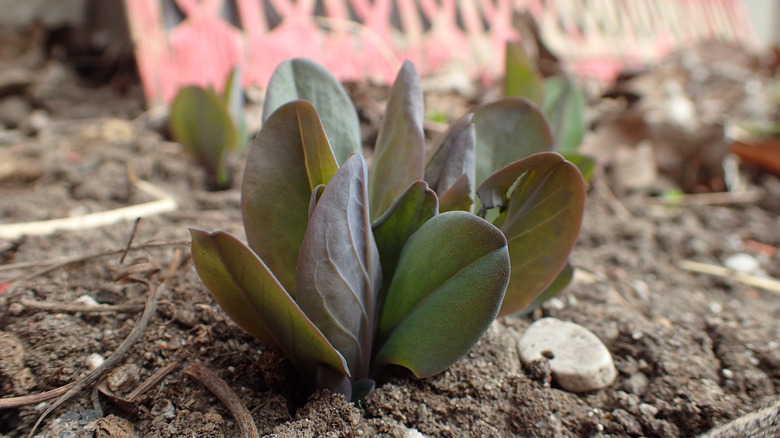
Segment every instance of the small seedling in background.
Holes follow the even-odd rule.
[[[285,60],[272,75],[264,106],[264,124],[248,153],[243,182],[241,207],[248,246],[226,232],[191,229],[193,262],[199,274],[217,302],[236,323],[267,344],[281,348],[310,387],[325,387],[358,401],[371,390],[378,372],[388,365],[403,366],[422,378],[445,370],[474,347],[496,316],[518,312],[541,294],[564,287],[572,273],[566,260],[578,236],[584,207],[585,184],[577,168],[552,151],[551,133],[543,114],[526,100],[510,98],[479,107],[456,122],[426,151],[423,130],[423,96],[419,77],[412,63],[405,62],[394,83],[377,139],[370,173],[362,156],[357,112],[340,83],[323,67],[306,59]]]
[[[542,108],[550,123],[558,152],[578,166],[586,180],[590,180],[595,166],[595,161],[591,158],[577,153],[582,142],[587,127],[585,118],[586,102],[584,93],[572,79],[560,76],[543,78],[523,48],[522,43],[515,41],[507,41],[505,48],[505,95],[525,98]]]
[[[207,175],[206,187],[212,190],[222,190],[230,188],[232,184],[232,176],[230,172],[229,157],[240,152],[246,141],[246,127],[243,114],[243,96],[238,69],[234,69],[228,77],[222,94],[218,95],[213,89],[196,86],[188,86],[179,90],[171,105],[169,124],[172,137],[204,167]]]

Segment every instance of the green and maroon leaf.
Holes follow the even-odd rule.
[[[265,264],[246,246],[230,234],[223,232],[211,233],[196,229],[190,229],[192,240],[192,256],[196,270],[216,301],[235,322],[245,330],[270,345],[279,347],[291,361],[303,379],[313,386],[320,364],[349,377],[350,372],[344,359],[307,317]]]
[[[415,181],[424,179],[425,153],[425,142],[423,128],[424,113],[422,87],[418,73],[412,63],[405,61],[393,85],[383,121],[379,131],[374,153],[369,185],[369,194],[371,218],[375,220],[385,212],[408,187]]]
[[[326,68],[311,60],[302,57],[284,61],[277,66],[268,84],[263,107],[263,117],[264,123],[276,109],[293,100],[307,100],[318,110],[326,134],[332,146],[337,163],[343,163],[351,153],[361,153],[362,144],[358,114],[348,94],[339,81]]]
[[[270,116],[257,136],[248,153],[243,179],[241,204],[243,220],[249,246],[264,261],[287,291],[294,293],[296,263],[308,222],[308,213],[312,192],[319,184],[327,184],[338,168],[314,107],[306,101],[295,101],[283,105]]]
[[[427,221],[438,214],[438,204],[436,194],[429,188],[427,183],[423,181],[416,181],[408,188],[386,212],[372,224],[373,231],[379,252],[383,271],[383,290],[386,291],[392,279],[402,250],[409,237],[415,232]]]
[[[584,92],[570,79],[562,77],[551,77],[544,81],[545,94],[543,106],[551,127],[555,141],[555,151],[562,153],[576,152],[582,141],[587,127],[585,117],[586,104]]]
[[[539,152],[553,150],[553,140],[549,125],[546,118],[541,109],[526,99],[520,98],[507,98],[478,107],[474,110],[474,120],[477,144],[476,149],[476,175],[475,188],[496,171],[518,160]]]
[[[226,151],[235,150],[239,141],[238,134],[230,115],[223,102],[213,91],[194,86],[180,89],[171,105],[170,122],[170,127],[173,138],[178,142],[203,165],[211,176],[216,177],[217,188],[226,188],[231,184],[226,161]]]
[[[355,379],[368,378],[373,341],[378,294],[381,286],[381,264],[369,221],[366,164],[360,155],[351,155],[326,186],[312,212],[302,245],[297,265],[296,286],[296,300],[300,307],[331,343],[345,358]]]
[[[234,67],[229,74],[226,80],[221,98],[232,120],[236,130],[237,137],[237,141],[234,148],[229,150],[232,152],[240,152],[246,144],[247,134],[248,130],[244,113],[244,97],[243,88],[241,82],[241,71],[239,67]]]
[[[540,74],[523,48],[523,43],[519,41],[507,41],[505,48],[505,95],[526,98],[538,105],[541,105],[544,99],[544,88],[542,79]]]
[[[464,174],[444,193],[439,198],[439,204],[441,212],[461,210],[462,211],[471,211],[473,203],[473,193],[474,189],[472,183],[473,179]]]
[[[522,310],[549,286],[565,266],[579,234],[584,208],[586,194],[584,181],[576,166],[564,160],[560,155],[550,152],[542,152],[511,164],[492,175],[478,188],[477,193],[485,209],[500,208],[501,214],[496,222],[506,236],[512,265],[512,274],[500,315],[504,315]]]
[[[378,328],[376,365],[394,364],[406,367],[419,377],[431,376],[445,370],[472,348],[491,324],[500,308],[509,277],[510,264],[504,234],[488,222],[470,213],[456,211],[439,214],[428,221],[410,237],[402,253],[388,292]]]
[[[446,205],[442,202],[442,211],[457,209],[467,210],[472,205],[475,176],[475,163],[476,135],[473,120],[473,113],[469,113],[451,125],[445,133],[438,138],[431,148],[431,154],[425,169],[425,179],[443,202],[443,195],[449,192]]]

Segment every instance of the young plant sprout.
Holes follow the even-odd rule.
[[[505,47],[505,76],[504,89],[506,96],[514,96],[527,98],[542,108],[549,121],[555,141],[557,151],[562,154],[567,160],[576,164],[586,179],[590,180],[595,167],[595,161],[590,157],[579,154],[578,150],[587,129],[585,116],[586,100],[584,92],[572,79],[562,76],[552,76],[544,79],[530,59],[520,42],[508,41]]]
[[[238,153],[246,142],[246,127],[243,115],[243,98],[238,69],[234,69],[228,77],[222,94],[217,94],[213,89],[196,86],[189,86],[180,89],[171,104],[169,126],[173,138],[202,165],[206,172],[206,186],[213,190],[223,190],[231,187],[232,181],[228,160],[229,155]]]
[[[420,378],[443,372],[475,345],[496,317],[520,311],[541,294],[562,289],[572,275],[567,259],[580,231],[586,188],[578,169],[553,151],[550,129],[540,109],[524,99],[510,98],[483,106],[460,119],[426,151],[423,132],[423,96],[419,77],[411,62],[403,65],[393,85],[369,170],[362,156],[357,114],[341,84],[324,68],[309,60],[296,59],[280,64],[269,83],[264,109],[265,122],[249,151],[243,177],[241,208],[248,245],[226,233],[191,229],[194,266],[217,302],[236,323],[259,339],[282,350],[309,387],[329,388],[357,401],[373,388],[373,380],[384,366],[404,366]]]

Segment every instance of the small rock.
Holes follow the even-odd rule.
[[[139,378],[140,368],[134,364],[125,364],[109,373],[107,377],[107,382],[108,386],[111,391],[124,391],[136,386],[140,380]]]
[[[631,375],[623,384],[625,391],[631,394],[643,395],[648,387],[649,381],[648,377],[642,372],[638,372]]]
[[[19,316],[24,311],[25,307],[20,303],[18,303],[14,302],[16,303],[12,303],[8,306],[8,310],[11,315],[15,316]]]
[[[94,307],[99,305],[99,303],[92,297],[88,295],[84,294],[75,299],[74,302],[76,304],[80,304],[86,307]]]
[[[13,95],[15,96],[10,96],[0,101],[0,119],[7,127],[14,128],[20,126],[28,117],[33,108],[28,101],[22,97]]]
[[[101,354],[93,353],[87,356],[85,360],[85,364],[90,371],[97,369],[105,360]]]
[[[553,377],[562,388],[574,392],[584,392],[600,389],[610,385],[618,375],[611,354],[604,344],[591,332],[583,327],[573,323],[561,321],[554,318],[543,318],[530,325],[517,344],[521,360],[526,364],[544,357],[548,357]]]
[[[658,408],[652,405],[645,403],[641,403],[638,407],[640,413],[642,417],[644,422],[649,423],[654,420],[656,415],[658,414],[659,410]]]
[[[408,428],[404,433],[403,438],[427,438],[427,435],[425,435],[418,431],[417,429],[413,428]]]
[[[175,417],[175,408],[173,404],[169,399],[163,399],[156,402],[151,409],[151,413],[156,416],[169,419]]]
[[[738,272],[753,275],[761,273],[761,263],[754,257],[745,253],[738,253],[729,257],[724,261],[724,265],[728,268]]]

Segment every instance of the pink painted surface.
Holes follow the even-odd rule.
[[[514,12],[528,11],[536,18],[546,44],[564,60],[573,73],[606,81],[613,79],[624,65],[634,66],[656,61],[674,48],[713,38],[738,43],[750,43],[754,38],[739,0],[337,0],[125,0],[139,68],[148,103],[152,105],[169,102],[179,87],[194,84],[221,87],[230,69],[238,64],[242,70],[244,84],[264,87],[276,65],[284,59],[302,56],[319,61],[342,80],[368,79],[390,83],[404,58],[413,60],[422,76],[435,75],[452,68],[462,69],[473,80],[495,81],[502,74],[505,41],[520,37],[511,24]],[[175,3],[185,16],[184,20],[166,29],[163,2]],[[233,2],[241,27],[236,27],[219,14],[228,1]],[[273,28],[269,17],[278,16],[282,20]],[[268,4],[274,11],[264,10]]]

